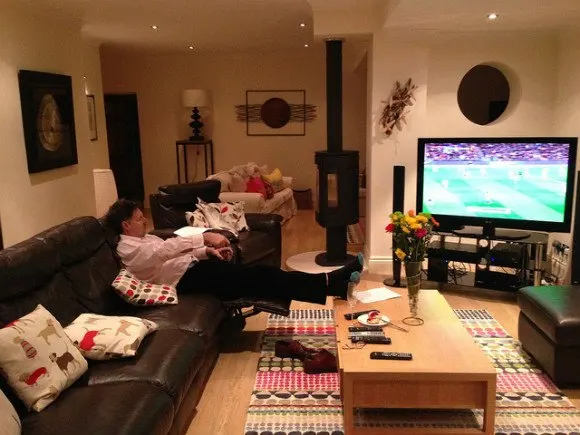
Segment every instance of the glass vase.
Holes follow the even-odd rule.
[[[416,326],[421,325],[425,322],[418,315],[419,299],[421,280],[422,261],[404,262],[405,270],[409,305],[411,316],[402,320],[405,324]]]

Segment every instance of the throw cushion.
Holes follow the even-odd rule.
[[[221,186],[220,191],[223,192],[227,192],[231,191],[231,184],[233,179],[232,175],[227,172],[220,172],[207,178],[214,179],[220,181]]]
[[[59,394],[75,382],[88,368],[87,362],[67,336],[60,324],[41,304],[34,311],[7,325],[0,330],[0,367],[2,374],[19,397],[26,405],[30,409],[40,412],[56,399]]]
[[[230,191],[233,192],[244,192],[246,189],[246,180],[243,176],[239,174],[234,172],[235,173],[231,173],[232,178],[230,184]]]
[[[191,227],[210,228],[210,226],[205,216],[201,210],[196,210],[193,212],[186,212],[185,215],[186,220]]]
[[[265,189],[266,193],[266,199],[272,199],[275,193],[274,187],[269,183],[268,182],[264,182]]]
[[[261,175],[266,175],[270,174],[271,171],[268,169],[268,165],[266,164],[263,165],[258,167],[258,173]]]
[[[260,176],[254,176],[249,179],[249,180],[246,186],[246,192],[262,194],[265,198],[267,195],[266,188]]]
[[[76,318],[70,325],[65,328],[65,332],[75,345],[86,358],[97,360],[105,360],[115,358],[131,357],[135,355],[144,337],[158,328],[157,324],[149,320],[127,316],[108,316],[85,313]]]
[[[231,231],[237,238],[239,231],[249,230],[245,216],[243,202],[209,203],[199,200],[197,207],[199,209],[194,212],[186,212],[186,220],[192,225],[197,222],[203,222],[198,218],[196,218],[197,214],[202,213],[209,228],[222,229]]]
[[[170,285],[149,283],[138,279],[126,269],[121,269],[119,273],[113,282],[112,286],[118,294],[127,302],[133,305],[140,306],[163,305],[174,305],[178,303],[178,298],[176,288]]]
[[[6,397],[2,391],[0,391],[0,421],[2,425],[2,428],[0,428],[0,433],[4,435],[21,435],[21,422],[19,417],[12,404]]]
[[[270,174],[263,175],[261,176],[264,181],[270,183],[273,187],[275,191],[276,192],[277,192],[284,189],[283,181],[282,178],[282,174],[279,168],[275,168]]]

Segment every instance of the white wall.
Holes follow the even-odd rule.
[[[370,257],[370,266],[373,271],[384,273],[391,260],[390,251],[390,238],[385,235],[384,229],[388,222],[388,216],[391,212],[393,183],[393,165],[402,165],[406,167],[405,199],[406,209],[414,208],[414,185],[412,181],[416,170],[417,148],[416,143],[417,137],[422,136],[425,129],[425,124],[427,97],[427,75],[428,49],[416,45],[394,40],[387,35],[380,33],[373,38],[372,59],[370,68],[372,77],[371,120],[371,134],[367,143],[367,166],[368,170],[367,181],[368,185],[367,194],[367,250]],[[392,134],[388,140],[379,127],[379,119],[384,105],[383,101],[387,100],[396,81],[404,82],[410,77],[417,86],[414,104],[406,117],[407,124],[403,131]]]
[[[323,47],[282,53],[197,54],[193,53],[158,55],[122,52],[101,49],[101,58],[105,93],[119,93],[134,92],[138,96],[143,169],[146,195],[157,190],[158,186],[177,182],[175,141],[191,135],[188,124],[191,111],[181,107],[181,91],[185,89],[205,89],[211,91],[213,103],[209,113],[203,116],[205,136],[213,139],[216,171],[251,161],[267,165],[272,169],[279,167],[283,174],[294,177],[294,187],[301,189],[315,187],[314,151],[326,149],[325,53]],[[306,89],[306,101],[317,106],[317,120],[306,124],[306,136],[273,136],[269,137],[247,136],[245,123],[236,121],[234,105],[245,104],[245,92],[252,89]],[[365,143],[365,101],[366,73],[358,70],[344,72],[344,148],[363,150]],[[204,179],[203,155],[196,158],[195,153],[190,153],[190,178],[197,166],[197,180]]]
[[[108,167],[108,155],[104,125],[100,77],[100,62],[97,48],[83,41],[79,23],[66,20],[15,3],[8,4],[0,3],[0,219],[5,247],[9,246],[33,235],[42,230],[80,215],[92,215],[95,211],[92,172],[92,167]],[[72,76],[74,110],[79,164],[36,174],[28,174],[23,131],[18,82],[18,69],[25,69],[64,74]],[[89,141],[87,110],[83,75],[87,76],[87,86],[96,96],[100,140],[95,142]]]
[[[556,85],[557,95],[554,113],[554,123],[556,134],[561,136],[580,137],[580,32],[569,31],[562,34],[559,39],[558,50],[558,71]],[[571,234],[555,234],[551,235],[556,239],[571,246]],[[577,170],[580,170],[580,152],[577,155]],[[577,217],[573,215],[572,222]],[[576,178],[576,184],[580,181]]]
[[[392,165],[406,165],[405,209],[415,208],[416,186],[417,137],[546,136],[562,134],[555,124],[555,108],[558,74],[558,43],[556,38],[542,35],[446,35],[444,39],[431,37],[409,39],[399,35],[392,35],[384,30],[375,34],[373,39],[372,78],[369,82],[372,95],[372,136],[367,144],[371,171],[369,212],[371,217],[367,236],[371,267],[380,274],[390,271],[390,239],[384,232],[392,202]],[[504,116],[489,126],[480,126],[469,121],[461,113],[457,105],[456,91],[463,75],[473,66],[480,63],[497,64],[506,72],[512,86],[512,98]],[[404,81],[411,77],[419,87],[415,93],[417,102],[409,111],[408,123],[403,132],[394,134],[389,140],[377,128],[379,114],[395,80]]]

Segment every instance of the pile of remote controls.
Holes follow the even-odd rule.
[[[386,336],[382,326],[348,326],[349,338],[352,343],[362,342],[372,344],[391,344],[391,338]],[[403,360],[412,360],[412,353],[386,352],[371,352],[370,357],[372,359]],[[353,317],[357,318],[361,315],[369,312],[373,310],[369,310],[352,314],[346,314],[345,318],[350,321]]]

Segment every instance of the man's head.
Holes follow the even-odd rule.
[[[106,217],[106,221],[108,226],[120,234],[137,237],[144,237],[146,233],[147,220],[144,216],[139,203],[135,201],[124,199],[119,199],[110,207]]]

